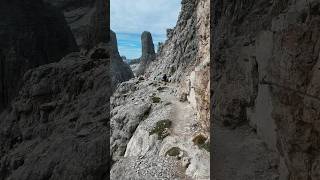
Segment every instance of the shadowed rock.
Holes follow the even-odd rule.
[[[112,30],[110,33],[110,41],[108,44],[108,48],[107,48],[109,52],[111,60],[111,64],[112,84],[112,89],[116,89],[114,88],[120,83],[129,80],[129,79],[134,77],[133,73],[130,67],[127,63],[124,62],[119,53],[117,43],[117,39],[116,35]]]
[[[45,179],[107,179],[109,171],[109,139],[108,135],[109,105],[109,99],[111,92],[109,68],[110,66],[110,59],[106,58],[91,59],[87,57],[79,56],[79,53],[72,53],[67,56],[57,63],[53,63],[36,68],[29,71],[25,74],[22,88],[19,94],[12,103],[11,111],[0,114],[0,179],[38,180]]]
[[[74,35],[78,45],[83,53],[86,54],[90,50],[96,45],[102,42],[105,43],[107,42],[108,31],[109,27],[108,6],[107,0],[62,0],[64,1],[58,0],[43,0],[49,3],[60,9],[64,12],[65,19],[66,19]]]
[[[13,97],[17,94],[20,84],[20,80],[26,70],[37,66],[54,62],[59,60],[67,54],[74,51],[78,51],[75,41],[69,28],[62,14],[52,7],[43,3],[39,0],[29,1],[11,0],[13,1],[0,1],[0,14],[1,18],[0,27],[0,75],[0,111],[7,107]]]
[[[150,32],[144,31],[141,36],[142,48],[142,57],[150,55],[155,55],[155,53],[153,41],[152,36]]]

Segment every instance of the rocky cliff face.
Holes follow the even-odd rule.
[[[319,157],[320,153],[319,144],[319,78],[319,54],[320,50],[319,37],[320,20],[319,13],[320,2],[315,0],[307,1],[293,1],[289,0],[277,1],[260,0],[256,1],[243,1],[215,1],[212,8],[212,33],[211,46],[213,58],[211,62],[212,72],[211,77],[212,81],[212,96],[211,100],[212,116],[216,125],[212,128],[214,135],[218,122],[222,122],[226,126],[237,127],[244,122],[249,122],[252,127],[256,129],[257,133],[270,149],[274,150],[279,155],[278,162],[281,180],[319,179]]]
[[[188,101],[192,104],[198,115],[198,118],[204,130],[208,132],[210,124],[209,117],[209,98],[210,94],[209,89],[209,81],[210,72],[209,74],[210,65],[209,67],[210,57],[209,49],[210,35],[210,1],[206,0],[183,0],[181,12],[175,28],[171,30],[168,30],[168,40],[163,44],[155,62],[150,65],[147,71],[148,76],[150,76],[155,79],[159,79],[165,74],[169,77],[170,81],[179,84],[180,88],[178,95],[183,96],[187,96]]]
[[[107,0],[48,0],[44,0],[44,2],[48,3],[60,9],[64,14],[64,16],[76,40],[78,45],[83,53],[86,53],[92,48],[99,43],[102,42],[106,43],[106,38],[109,34],[106,34],[106,29],[109,29],[109,18],[106,9],[109,9],[108,5]]]
[[[67,54],[74,51],[78,51],[77,47],[71,32],[64,19],[63,15],[59,13],[56,9],[48,5],[43,4],[40,0],[30,1],[31,2],[14,0],[12,1],[0,1],[0,14],[2,19],[0,23],[1,28],[0,33],[0,75],[0,111],[2,111],[16,94],[20,86],[20,80],[26,70],[41,65],[57,61]]]
[[[140,61],[139,66],[136,72],[137,77],[138,76],[144,74],[146,69],[150,63],[154,60],[156,55],[155,52],[152,36],[150,32],[145,31],[145,32],[142,33],[141,37],[142,51],[142,55],[139,60]]]
[[[111,78],[109,73],[110,63],[106,49],[100,48],[92,52],[91,57],[80,56],[79,53],[70,54],[64,58],[58,63],[54,63],[30,70],[24,75],[24,83],[19,95],[12,103],[12,107],[7,111],[0,115],[0,179],[17,179],[22,180],[32,179],[36,180],[45,179],[104,179],[108,177],[109,169],[109,130],[108,126],[109,116],[109,101],[111,89]]]
[[[107,13],[97,13],[97,23],[94,29],[98,32],[97,36],[102,37],[97,45],[85,55],[78,53],[71,53],[58,62],[45,65],[29,70],[23,75],[22,86],[19,93],[4,112],[0,113],[0,179],[26,179],[58,179],[108,179],[110,167],[109,150],[109,127],[110,97],[112,90],[111,68],[117,67],[122,73],[122,63],[117,59],[116,38],[111,32],[112,42],[109,37],[110,31],[103,21],[108,22],[109,17],[107,12],[109,5],[107,0],[100,9]],[[27,8],[26,14],[12,14],[4,17],[10,19],[17,18],[19,23],[25,22],[16,17],[22,16],[26,18],[25,23],[33,22],[35,16],[49,18],[47,9],[38,10],[34,7],[45,8],[40,1],[25,2],[25,1],[11,3],[7,2],[0,2],[12,5],[12,10]],[[40,31],[25,33],[26,37],[21,35],[21,42],[25,39],[32,42],[40,41],[37,36],[40,32],[45,33],[55,32],[54,36],[43,39],[47,40],[54,37],[57,41],[63,39],[59,45],[69,42],[61,27],[67,27],[65,22],[63,26],[59,24],[48,25],[41,21],[44,25],[39,27]],[[53,50],[45,46],[45,43],[35,44],[31,52],[44,52]],[[114,83],[120,82],[119,78],[127,76],[117,72]],[[68,48],[66,44],[61,51],[52,46],[55,53],[65,52]],[[29,61],[35,61],[46,60],[36,56],[32,56]],[[58,56],[52,52],[47,58]],[[1,66],[1,79],[3,72],[5,66]],[[24,3],[33,7],[23,6],[18,3]],[[56,45],[55,41],[51,40],[52,45]],[[30,26],[27,30],[34,30]],[[33,12],[39,13],[33,16]],[[23,46],[28,50],[29,46]],[[48,26],[52,29],[43,28]],[[0,37],[5,40],[5,36]],[[6,61],[1,61],[1,65]],[[9,78],[5,77],[2,81]],[[20,66],[24,68],[29,66]]]
[[[134,77],[134,75],[129,65],[125,62],[123,60],[120,55],[118,50],[116,34],[112,31],[111,30],[110,37],[110,41],[107,48],[109,51],[110,56],[111,60],[111,64],[112,84],[112,89],[114,90],[119,83],[126,81],[130,80],[129,79]]]
[[[111,129],[111,155],[114,162],[111,172],[111,179],[124,179],[128,177],[136,179],[149,179],[153,176],[157,179],[209,179],[210,164],[208,128],[209,120],[208,112],[209,104],[209,23],[209,0],[183,0],[182,8],[177,25],[170,35],[169,39],[161,46],[161,50],[154,60],[146,62],[144,76],[137,77],[120,84],[111,98],[111,119],[110,123]],[[144,33],[147,38],[141,39],[147,45],[143,47],[143,54],[154,54],[154,48],[150,36]],[[165,73],[170,78],[170,82],[163,82],[162,78]],[[154,164],[159,162],[162,162],[157,169]]]

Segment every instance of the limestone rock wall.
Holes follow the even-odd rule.
[[[211,95],[212,121],[222,121],[224,125],[235,128],[243,122],[248,122],[257,130],[257,134],[265,141],[268,147],[279,153],[280,179],[298,180],[307,179],[314,180],[319,178],[319,158],[320,154],[319,143],[319,130],[318,126],[319,114],[319,54],[320,50],[319,37],[320,19],[319,12],[320,2],[315,0],[307,1],[284,0],[278,1],[256,0],[242,0],[238,1],[215,1],[211,10],[211,24],[212,30],[211,42],[212,58],[211,64],[212,70],[211,78],[212,80]],[[216,130],[212,127],[213,135]]]
[[[179,87],[179,95],[188,95],[188,100],[194,107],[198,114],[198,118],[204,130],[208,131],[210,126],[209,115],[209,106],[210,102],[209,98],[210,94],[209,89],[210,65],[209,67],[210,57],[209,49],[210,47],[210,0],[182,0],[182,8],[175,28],[171,30],[168,30],[168,38],[165,43],[161,46],[161,49],[157,56],[156,60],[148,67],[147,75],[155,79],[161,79],[164,74],[168,75],[171,82],[176,82]]]
[[[107,10],[109,5],[108,0],[44,0],[44,2],[48,3],[58,8],[62,11],[67,22],[72,31],[73,34],[76,40],[78,45],[83,53],[88,53],[88,51],[96,45],[102,42],[106,43],[106,37],[109,35],[106,33],[109,28],[110,21]]]
[[[58,61],[67,54],[71,52],[78,51],[75,41],[69,28],[62,14],[56,9],[51,6],[44,4],[41,0],[27,1],[14,0],[12,1],[0,1],[0,13],[1,17],[0,28],[1,26],[0,35],[0,102],[0,111],[7,107],[11,100],[16,95],[21,84],[20,81],[24,73],[29,69],[41,65]]]
[[[13,28],[16,22],[28,25],[36,22],[41,25],[36,28],[26,26],[17,30],[25,36],[10,34],[6,37],[0,30],[2,47],[7,47],[6,38],[16,37],[17,50],[26,50],[25,57],[29,52],[33,56],[26,62],[47,63],[52,63],[28,70],[22,77],[20,92],[15,97],[8,108],[0,114],[0,180],[17,179],[22,180],[32,179],[36,180],[45,179],[108,179],[110,167],[109,150],[109,127],[110,98],[112,90],[111,79],[111,60],[116,54],[110,52],[110,30],[104,26],[105,31],[102,32],[104,39],[100,42],[108,42],[97,45],[85,55],[78,53],[70,53],[58,62],[53,62],[52,58],[56,58],[69,49],[68,38],[71,33],[61,14],[60,17],[62,25],[56,23],[55,18],[41,1],[1,1],[0,12],[8,16],[2,16],[5,21],[0,22],[13,22]],[[1,78],[10,79],[3,76],[4,70],[3,59],[7,54],[1,53]],[[104,13],[98,24],[104,25],[102,21],[108,22],[108,12]],[[109,1],[104,1],[102,9],[106,12],[109,6]],[[20,67],[31,68],[22,63]],[[20,66],[13,66],[14,68],[19,70]],[[37,53],[39,57],[31,53]],[[96,25],[97,29],[102,26]],[[69,34],[64,31],[68,29]],[[38,39],[45,40],[44,43]],[[51,46],[47,45],[50,41]],[[3,5],[11,5],[6,7]],[[59,42],[59,46],[55,47]]]
[[[134,77],[134,75],[129,65],[125,62],[123,60],[120,55],[118,50],[116,34],[112,31],[111,30],[110,37],[110,41],[107,45],[107,48],[109,52],[111,60],[111,67],[112,87],[113,90],[118,86],[116,85],[122,82],[130,80],[129,79]]]
[[[16,179],[23,180],[32,179],[36,180],[45,179],[107,179],[109,171],[109,130],[108,125],[110,108],[109,100],[111,93],[111,80],[109,72],[110,64],[110,60],[105,53],[99,52],[100,58],[96,55],[94,59],[74,53],[70,54],[57,63],[42,66],[28,71],[24,76],[24,82],[19,96],[15,98],[10,109],[0,115],[0,179]]]

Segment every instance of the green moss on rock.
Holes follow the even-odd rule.
[[[210,152],[210,143],[208,142],[205,143],[199,146],[200,149],[204,149],[209,152]]]
[[[170,134],[168,133],[167,129],[171,127],[172,122],[170,120],[166,119],[167,120],[162,120],[157,122],[155,127],[149,132],[149,135],[156,134],[158,135],[158,140],[162,140],[163,139]]]
[[[208,139],[201,134],[200,134],[196,136],[195,136],[192,141],[195,143],[193,144],[200,146],[198,145],[203,145],[206,141]]]
[[[165,154],[167,157],[167,155],[170,156],[177,156],[175,157],[179,156],[181,150],[179,149],[181,148],[176,147],[172,147],[172,148],[168,150]]]
[[[207,138],[201,134],[198,135],[193,138],[193,140],[194,144],[198,146],[200,149],[204,149],[208,151],[209,153],[210,151],[210,144],[211,143],[207,142]]]
[[[160,103],[161,102],[161,98],[160,97],[152,96],[151,98],[153,103]]]

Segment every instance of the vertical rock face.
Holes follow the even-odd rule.
[[[143,32],[141,36],[142,48],[142,57],[147,56],[155,56],[155,52],[152,36],[150,32],[145,32],[147,31]]]
[[[110,41],[107,48],[109,52],[111,60],[111,64],[112,84],[112,89],[114,90],[119,83],[129,80],[129,79],[134,77],[134,75],[129,65],[125,62],[123,60],[119,53],[118,49],[117,42],[116,34],[112,31],[110,33]]]
[[[100,53],[100,58],[91,59],[83,56],[79,56],[79,53],[74,53],[67,56],[59,62],[46,65],[30,70],[25,74],[23,85],[21,89],[20,94],[12,103],[11,111],[5,112],[0,115],[0,179],[14,179],[25,180],[32,179],[36,180],[45,179],[104,179],[108,177],[109,167],[109,139],[108,134],[109,106],[109,100],[111,92],[111,78],[109,73],[110,63],[110,59],[106,58],[107,54]]]
[[[154,60],[156,55],[155,52],[152,36],[150,32],[144,31],[141,36],[142,51],[142,55],[140,58],[140,62],[139,67],[136,73],[137,76],[141,75],[145,73],[145,71],[150,63]]]
[[[74,51],[78,51],[76,44],[71,32],[64,19],[63,15],[59,13],[56,9],[48,5],[43,4],[40,0],[30,1],[22,1],[15,0],[11,1],[0,1],[0,14],[2,19],[0,23],[1,28],[0,33],[0,75],[0,111],[7,106],[11,99],[16,95],[20,85],[20,80],[26,70],[30,69],[30,68],[60,60],[65,55]]]
[[[210,66],[209,67],[210,57],[209,49],[210,35],[210,0],[183,0],[181,12],[178,19],[176,27],[172,30],[168,30],[168,39],[162,46],[158,54],[157,58],[152,64],[148,66],[147,74],[152,78],[159,79],[165,74],[168,76],[171,81],[177,83],[179,86],[179,94],[185,94],[188,96],[188,100],[197,112],[200,123],[204,130],[209,131],[209,95],[210,97],[209,86],[210,82],[209,78],[210,76],[209,72]]]
[[[105,43],[107,42],[109,34],[108,35],[109,31],[110,27],[109,28],[110,22],[109,13],[108,11],[110,7],[109,2],[109,0],[96,0],[95,4],[95,8],[96,10],[91,19],[91,25],[93,29],[92,33],[91,31],[92,39],[88,39],[93,42],[93,45],[95,45],[102,42]]]
[[[58,0],[43,0],[46,2],[62,10],[64,14],[66,20],[71,29],[76,40],[78,45],[83,53],[88,53],[88,51],[96,45],[102,42],[106,43],[106,37],[109,35],[106,33],[109,28],[109,18],[107,14],[107,9],[109,9],[109,4],[108,6],[107,0],[68,0],[64,1]]]
[[[105,179],[109,178],[109,129],[108,125],[110,108],[111,82],[110,69],[111,65],[110,54],[108,50],[108,45],[102,44],[88,53],[89,56],[84,56],[77,53],[71,53],[58,62],[48,64],[29,70],[24,74],[20,91],[12,102],[10,107],[0,114],[0,180],[10,179],[25,180],[32,179],[36,180],[47,179]],[[0,13],[6,12],[10,9],[13,11],[25,8],[29,10],[24,14],[14,13],[5,18],[17,18],[19,23],[25,22],[28,26],[40,17],[47,17],[40,23],[39,31],[32,31],[32,27],[19,28],[23,32],[30,29],[30,33],[25,32],[25,36],[19,35],[17,39],[28,40],[40,43],[35,45],[31,43],[24,47],[32,53],[37,52],[41,54],[39,48],[52,38],[57,41],[63,38],[60,44],[62,49],[56,49],[57,42],[51,39],[51,46],[55,53],[65,52],[68,47],[64,44],[69,36],[60,35],[60,31],[64,32],[63,28],[68,26],[61,26],[53,21],[55,16],[51,17],[50,13],[41,2],[33,1],[1,1]],[[105,42],[109,42],[109,29],[106,29],[107,36],[105,36]],[[36,55],[27,62],[41,60]],[[108,10],[109,5],[107,0],[102,8]],[[1,9],[8,9],[3,4],[7,3],[13,6],[5,11]],[[1,53],[1,64],[6,53]],[[40,38],[44,43],[37,38],[42,33],[46,34]],[[47,54],[49,59],[56,54]],[[28,19],[20,22],[19,17]],[[1,67],[1,74],[5,68]],[[33,5],[32,8],[26,5]],[[15,22],[11,20],[7,22]]]
[[[315,180],[320,178],[319,161],[320,154],[319,133],[319,84],[320,22],[319,12],[320,2],[315,0],[307,1],[269,1],[265,0],[251,1],[215,1],[212,10],[212,36],[211,45],[213,58],[211,62],[212,72],[211,77],[212,81],[212,96],[211,103],[213,111],[212,115],[215,121],[223,121],[225,125],[237,127],[239,123],[247,121],[256,129],[259,136],[267,143],[268,147],[279,153],[279,165],[280,179],[300,180],[305,179]]]

